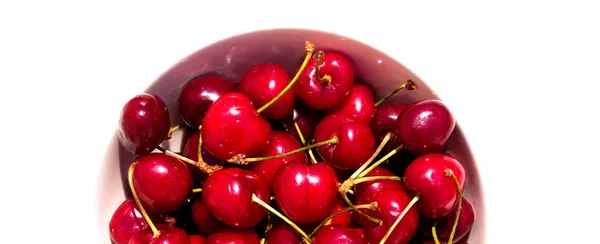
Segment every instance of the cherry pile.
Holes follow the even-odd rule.
[[[278,64],[269,63],[253,66],[237,83],[215,75],[196,77],[184,85],[178,99],[178,108],[185,125],[171,125],[169,110],[161,97],[146,93],[135,96],[124,105],[119,121],[118,138],[122,146],[137,157],[131,164],[127,176],[132,199],[127,199],[115,210],[109,224],[111,241],[116,244],[137,243],[246,243],[315,243],[467,243],[470,230],[475,220],[474,211],[469,201],[462,196],[467,175],[460,161],[443,152],[455,126],[455,120],[446,106],[438,100],[422,100],[407,104],[390,104],[387,98],[416,90],[418,85],[410,80],[402,82],[396,89],[377,101],[373,90],[368,83],[358,82],[351,62],[345,56],[335,52],[315,51],[314,43],[306,42],[306,56],[292,77]],[[191,132],[181,152],[174,152],[160,146],[180,127]]]

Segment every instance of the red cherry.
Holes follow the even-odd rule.
[[[318,51],[314,58],[310,59],[306,67],[299,77],[297,83],[294,88],[297,96],[301,99],[304,104],[313,109],[322,110],[331,108],[340,102],[350,89],[354,81],[354,70],[349,60],[340,54],[332,52],[323,53]]]
[[[204,244],[206,240],[207,239],[203,236],[199,235],[191,235],[189,236],[190,242],[190,244]]]
[[[362,228],[353,228],[353,230],[359,234],[362,238],[366,240],[364,232],[364,229]]]
[[[266,243],[287,244],[300,244],[304,243],[300,234],[293,228],[287,224],[283,223],[284,224],[279,224],[274,226],[268,233],[266,239]]]
[[[251,101],[248,97],[240,93],[234,92],[222,96],[211,106],[207,112],[202,126],[201,135],[203,142],[203,147],[217,159],[226,160],[241,154],[245,156],[252,156],[258,153],[265,148],[268,143],[271,130],[270,124],[263,118],[259,115]]]
[[[116,244],[127,244],[133,235],[149,227],[148,223],[147,223],[133,199],[127,199],[119,205],[119,206],[114,212],[109,223],[110,237],[112,241]],[[150,216],[151,219],[158,219],[158,216]]]
[[[355,205],[367,204],[370,203],[369,199],[377,192],[381,190],[388,189],[394,189],[403,191],[407,191],[401,181],[393,180],[376,180],[360,183],[355,185],[354,196],[355,201]],[[389,170],[381,167],[377,167],[364,176],[366,177],[377,176],[397,176]],[[366,218],[358,214],[354,216],[358,223],[363,224]],[[359,210],[365,213],[365,214],[369,214],[370,210],[364,209]]]
[[[201,233],[207,236],[220,230],[227,228],[225,224],[213,216],[207,206],[203,202],[201,197],[197,197],[194,201],[191,207],[192,216],[195,223]]]
[[[192,176],[186,164],[175,158],[162,153],[153,153],[139,157],[134,161],[135,167],[132,177],[134,187],[143,206],[147,211],[158,213],[169,213],[178,209],[186,203],[189,196],[192,192]]]
[[[317,231],[313,237],[313,244],[331,244],[335,243],[354,244],[367,244],[367,241],[351,228],[347,226],[339,225],[329,225],[323,227]]]
[[[464,198],[462,198],[462,202],[460,214],[455,233],[453,240],[460,240],[467,235],[471,228],[474,222],[475,216],[472,205]],[[452,212],[444,217],[437,220],[436,231],[439,240],[448,240],[450,236],[455,219],[458,208],[454,208]],[[431,228],[434,224],[434,220],[425,218],[424,229],[424,235],[430,239],[432,238]]]
[[[318,123],[320,119],[320,115],[319,111],[312,110],[298,101],[295,105],[292,116],[286,118],[275,123],[277,127],[281,130],[289,133],[295,137],[296,139],[300,141],[300,138],[294,124],[294,118],[305,140],[308,141],[313,138],[314,134],[314,130]]]
[[[395,133],[396,131],[398,118],[406,108],[408,106],[405,104],[391,104],[383,104],[377,107],[370,124],[371,129],[375,136],[377,144],[380,144],[388,132]],[[401,145],[399,138],[394,134],[392,136],[384,148],[383,152],[388,152]]]
[[[317,147],[318,154],[328,163],[337,168],[346,170],[357,169],[369,159],[375,151],[376,147],[375,143],[375,139],[370,129],[366,125],[354,121],[346,116],[338,114],[333,114],[324,118],[317,126],[315,132],[315,142],[325,141],[337,136],[338,140],[338,144],[331,144]]]
[[[183,151],[183,156],[188,158],[194,161],[198,161],[198,150],[200,134],[201,134],[199,130],[189,137],[185,144]],[[225,166],[226,162],[222,160],[217,159],[213,156],[203,147],[201,151],[203,161],[210,165],[221,165]],[[195,168],[192,164],[189,166]]]
[[[275,175],[273,182],[275,199],[279,207],[282,211],[289,219],[298,224],[312,224],[319,223],[327,217],[337,198],[337,190],[338,184],[335,171],[332,167],[322,161],[321,163],[308,165],[299,163],[290,163],[282,165]]]
[[[369,215],[382,221],[381,225],[378,224],[371,221],[364,221],[364,230],[366,239],[371,243],[379,243],[389,230],[396,220],[411,201],[411,197],[404,191],[396,189],[385,189],[377,192],[369,199],[370,202],[377,201],[379,210],[377,211],[370,211]],[[408,243],[416,233],[419,222],[419,213],[415,208],[411,208],[394,229],[385,243]]]
[[[143,230],[133,236],[129,242],[129,244],[190,244],[189,236],[184,230],[167,224],[160,224],[155,226],[160,233],[156,238],[150,228]]]
[[[369,125],[372,118],[375,112],[375,105],[373,100],[374,92],[372,88],[368,84],[362,83],[355,83],[352,87],[347,95],[336,105],[332,109],[328,110],[328,114],[342,114],[347,116],[351,118],[357,122]]]
[[[447,170],[451,170],[458,180],[461,186],[461,192],[464,187],[465,177],[465,172],[463,167],[458,160],[448,154],[427,154],[419,157],[412,162],[407,168],[404,174],[404,184],[411,194],[418,194],[421,196],[417,203],[418,208],[420,213],[429,218],[437,219],[445,216],[451,212],[457,205],[459,196],[456,184],[452,176],[447,175]]]
[[[324,225],[340,225],[349,226],[352,222],[352,214],[350,211],[346,211],[337,215],[330,220]],[[345,209],[347,207],[339,200],[337,200],[331,210],[328,216],[336,213],[340,211]]]
[[[308,159],[305,153],[301,152],[284,157],[275,159],[253,162],[248,164],[248,169],[260,175],[269,185],[269,189],[273,190],[273,178],[278,169],[284,164],[291,162],[294,162],[306,164]],[[279,131],[271,131],[271,137],[268,144],[265,149],[254,157],[266,157],[278,155],[292,151],[301,148],[302,146],[293,136],[287,133]]]
[[[128,101],[124,106],[120,115],[118,131],[118,138],[121,145],[128,151],[140,155],[151,153],[166,137],[170,129],[170,120],[168,108],[162,99],[156,95],[143,93],[136,96]]]
[[[256,65],[253,67],[242,77],[238,91],[248,96],[256,107],[261,107],[266,104],[279,95],[291,81],[290,77],[283,67],[279,65],[270,63],[266,63]],[[261,113],[267,118],[272,119],[282,119],[291,115],[294,107],[295,97],[294,92],[290,91],[285,93],[274,103]]]
[[[196,128],[202,124],[205,114],[210,106],[221,96],[227,93],[233,92],[234,88],[231,82],[221,76],[213,75],[209,75],[207,76],[197,77],[189,81],[182,89],[178,99],[179,111],[184,122],[190,126]]]
[[[228,228],[215,233],[211,235],[206,239],[205,244],[259,244],[260,242],[258,235],[253,231],[249,229],[236,229]]]
[[[258,204],[253,202],[252,197],[253,194],[265,202],[270,202],[270,192],[267,183],[256,173],[246,170],[238,168],[225,168],[215,172],[208,178],[204,184],[202,195],[202,200],[206,205],[215,217],[231,227],[242,228],[249,228],[255,226],[266,216],[267,210]]]
[[[410,104],[398,119],[396,134],[406,149],[412,153],[418,155],[423,155],[429,153],[437,153],[441,152],[447,141],[454,129],[455,125],[455,119],[449,110],[441,101],[435,100],[424,100]]]

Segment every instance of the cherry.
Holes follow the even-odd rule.
[[[162,213],[167,213],[172,212],[178,209],[186,203],[189,196],[192,192],[192,176],[189,170],[185,164],[177,159],[162,153],[152,153],[138,157],[134,162],[129,170],[133,170],[132,175],[132,181],[143,207],[147,209],[151,212]]]
[[[353,228],[353,230],[359,234],[362,238],[366,240],[364,230],[363,228]]]
[[[238,229],[228,228],[215,233],[211,235],[206,239],[205,244],[259,244],[260,242],[258,235],[253,231],[249,229]]]
[[[297,140],[301,141],[301,138],[300,138],[296,128],[294,122],[296,122],[302,134],[304,139],[307,141],[313,138],[314,134],[314,130],[318,123],[320,119],[320,115],[319,111],[312,110],[298,101],[295,105],[293,112],[293,115],[277,122],[275,127],[281,130],[289,133],[294,136]]]
[[[203,236],[199,235],[191,235],[189,236],[190,244],[204,244],[206,240],[207,239]]]
[[[264,63],[253,66],[242,78],[240,82],[239,91],[249,97],[255,106],[259,107],[263,106],[279,95],[291,81],[290,77],[283,67],[277,64],[269,63]],[[294,107],[295,95],[293,92],[286,92],[274,103],[268,108],[262,112],[265,117],[271,119],[282,119],[291,115]]]
[[[367,84],[363,83],[357,83],[352,86],[349,92],[339,103],[329,110],[328,109],[328,114],[342,114],[347,116],[351,118],[355,121],[367,125],[369,125],[372,118],[375,112],[375,104],[373,100],[374,94],[372,87]]]
[[[406,149],[412,153],[420,156],[429,153],[437,153],[441,152],[447,141],[454,129],[455,125],[455,120],[453,116],[446,106],[441,101],[435,100],[422,100],[409,105],[398,119],[396,133],[402,144]]]
[[[369,200],[378,202],[378,211],[369,211],[369,215],[382,220],[381,225],[370,221],[364,221],[364,231],[366,239],[370,243],[383,243],[382,241],[385,237],[386,243],[408,243],[416,233],[419,221],[419,212],[414,208],[410,208],[411,197],[404,191],[396,189],[384,189],[375,193]],[[396,221],[402,214],[405,214],[388,237],[388,233],[392,228]]]
[[[120,204],[114,212],[109,223],[110,237],[112,241],[116,244],[127,244],[133,235],[149,227],[148,224],[139,210],[134,200],[130,199],[126,199],[125,201]],[[158,219],[158,216],[149,216],[153,219]]]
[[[183,156],[195,161],[199,161],[198,152],[200,135],[200,131],[197,131],[189,137],[185,144],[183,151]],[[217,159],[213,156],[203,147],[201,147],[201,159],[209,165],[225,165],[225,161]]]
[[[207,236],[220,230],[227,228],[225,224],[213,216],[207,206],[203,202],[201,197],[197,197],[192,204],[191,209],[192,215],[194,222],[202,234],[207,235]]]
[[[296,95],[310,108],[318,110],[322,110],[331,108],[338,104],[351,88],[355,78],[354,70],[349,60],[342,55],[334,52],[329,52],[325,53],[319,50],[309,61],[307,66],[301,74],[298,80],[298,84],[294,87]]]
[[[268,233],[266,237],[266,243],[287,244],[299,244],[303,243],[302,237],[295,229],[290,226],[286,224],[280,224],[274,226]]]
[[[215,172],[208,178],[204,184],[202,195],[202,200],[215,217],[231,227],[242,228],[249,228],[254,226],[260,222],[266,215],[267,211],[258,204],[254,202],[254,195],[264,202],[270,202],[270,193],[268,185],[258,174],[250,171],[238,168],[225,168]]]
[[[255,155],[265,148],[269,141],[271,130],[270,124],[263,118],[259,115],[251,101],[247,96],[233,91],[218,98],[208,110],[202,125],[201,136],[204,148],[217,159],[227,160],[237,155],[250,156]]]
[[[394,189],[403,191],[407,191],[401,181],[393,180],[375,180],[354,185],[354,193],[355,205],[368,204],[371,197],[377,192],[386,189]],[[395,176],[395,174],[388,170],[381,167],[377,167],[365,175],[365,177],[380,176]],[[355,219],[359,224],[363,224],[365,220],[366,221],[364,217],[360,215],[356,215]],[[369,214],[370,210],[359,210],[366,214]]]
[[[129,152],[140,155],[147,154],[153,151],[167,136],[169,132],[171,123],[167,106],[161,98],[152,94],[143,93],[135,96],[126,103],[123,108],[120,115],[118,131],[118,139],[121,145]]]
[[[467,235],[471,228],[474,222],[475,217],[473,209],[471,204],[463,197],[461,209],[454,237],[454,240],[460,240]],[[437,220],[436,231],[439,240],[448,240],[450,236],[455,219],[458,208],[454,208],[452,212],[446,216],[442,218]],[[424,233],[426,237],[430,238],[432,237],[431,228],[434,224],[434,220],[426,218],[422,218],[425,223]]]
[[[273,190],[273,178],[278,169],[284,164],[291,162],[294,162],[306,164],[308,160],[305,153],[297,153],[280,158],[268,160],[253,162],[248,165],[248,169],[260,175],[269,185],[269,189]],[[266,157],[278,155],[298,149],[302,147],[300,143],[291,135],[287,133],[273,130],[270,136],[269,142],[265,149],[255,156],[258,157]]]
[[[333,168],[324,162],[309,165],[298,163],[288,163],[283,165],[276,173],[273,180],[274,192],[275,199],[279,207],[290,220],[300,224],[312,224],[317,223],[324,219],[329,214],[331,209],[334,205],[337,197],[337,189],[338,183],[336,174]]]
[[[322,228],[317,231],[313,237],[313,244],[329,244],[333,243],[356,244],[368,244],[363,237],[362,237],[350,227],[342,225],[329,225]]]
[[[179,111],[184,122],[190,126],[196,128],[201,125],[208,109],[217,99],[223,95],[234,91],[234,88],[231,82],[221,76],[213,75],[208,75],[206,76],[196,77],[184,85],[178,98]]]
[[[319,155],[329,164],[337,168],[346,170],[353,169],[357,169],[367,161],[375,151],[375,139],[373,134],[367,126],[361,123],[356,122],[347,116],[339,114],[333,114],[325,117],[317,126],[315,132],[315,141],[318,142],[331,139],[333,137],[337,137],[340,141],[336,144],[325,145],[317,148]]]
[[[395,133],[397,126],[397,120],[400,115],[406,109],[407,105],[405,104],[395,104],[391,103],[389,104],[383,104],[377,107],[374,114],[370,124],[372,132],[373,132],[376,138],[376,142],[380,143],[388,133]],[[401,145],[399,138],[393,134],[389,141],[384,148],[384,152],[388,152]]]
[[[160,234],[156,236],[150,228],[141,231],[134,235],[129,242],[129,244],[189,244],[190,240],[188,234],[182,229],[166,224],[160,224],[155,226]]]
[[[352,222],[352,215],[350,211],[345,211],[345,212],[338,214],[325,223],[325,227],[327,225],[340,225],[349,226]],[[347,208],[346,207],[340,200],[337,200],[329,213],[329,215],[331,215],[339,212]]]
[[[415,159],[407,168],[404,175],[404,184],[411,194],[421,196],[417,204],[420,213],[426,217],[435,219],[443,217],[450,213],[456,207],[459,197],[459,193],[455,182],[452,176],[456,177],[463,191],[465,180],[465,172],[463,167],[458,160],[449,155],[443,154],[426,154]]]

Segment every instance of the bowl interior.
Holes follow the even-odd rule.
[[[236,83],[251,66],[261,63],[270,62],[280,64],[293,76],[294,69],[300,64],[305,55],[304,46],[305,41],[309,40],[316,44],[316,50],[332,50],[343,54],[350,59],[354,66],[357,77],[371,84],[376,92],[376,99],[380,98],[407,79],[413,79],[419,86],[417,90],[393,96],[389,101],[395,103],[408,103],[425,99],[440,99],[423,81],[400,63],[383,53],[367,45],[340,35],[317,31],[301,29],[274,29],[247,33],[231,37],[203,48],[179,61],[149,86],[146,92],[158,95],[166,102],[171,114],[172,125],[184,124],[178,115],[177,98],[183,85],[194,77],[211,73],[221,75]],[[99,238],[109,243],[108,224],[114,210],[130,194],[126,180],[127,169],[136,156],[123,149],[119,144],[115,134],[110,142],[104,158],[98,186],[97,210]],[[455,157],[462,162],[467,174],[467,179],[464,195],[474,207],[476,220],[469,237],[470,243],[484,243],[485,233],[484,198],[479,174],[468,144],[458,122],[445,152]],[[165,147],[177,152],[181,151],[182,133],[176,133],[173,139],[161,144]]]

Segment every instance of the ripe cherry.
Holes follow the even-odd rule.
[[[228,228],[215,233],[211,235],[206,239],[205,244],[259,244],[260,242],[258,235],[250,229],[238,229]]]
[[[200,131],[197,131],[189,137],[185,144],[183,151],[183,156],[195,161],[198,161],[198,151],[200,135]],[[226,162],[224,160],[220,160],[211,155],[203,146],[200,150],[201,150],[201,156],[203,161],[210,165],[219,165],[226,166]],[[188,165],[192,168],[196,168],[192,165]]]
[[[411,197],[404,191],[396,189],[386,189],[378,191],[368,201],[376,201],[378,204],[378,211],[370,211],[368,214],[373,217],[377,218],[381,220],[381,225],[370,221],[364,221],[364,231],[366,239],[370,243],[379,243],[386,235],[393,225],[396,220],[407,207],[411,201]],[[403,217],[402,219],[387,238],[385,243],[408,243],[416,233],[419,222],[419,212],[414,208],[410,208]]]
[[[421,196],[417,204],[420,213],[426,217],[435,219],[443,217],[450,213],[456,207],[459,197],[457,186],[453,177],[455,176],[460,184],[462,192],[465,181],[465,172],[463,167],[458,160],[449,155],[435,153],[437,154],[427,154],[419,157],[412,162],[407,168],[404,174],[404,184],[411,194]]]
[[[207,206],[203,202],[201,197],[197,197],[194,201],[191,207],[192,216],[195,223],[201,233],[207,236],[220,230],[227,228],[225,224],[213,216]]]
[[[336,136],[339,140],[337,144],[331,144],[317,147],[318,153],[326,162],[335,167],[344,170],[357,169],[368,160],[375,151],[375,139],[372,132],[366,125],[359,123],[344,115],[338,114],[331,114],[320,121],[315,131],[315,141],[318,142],[328,140]]]
[[[264,118],[259,115],[251,101],[247,96],[236,92],[222,95],[208,110],[202,125],[201,135],[204,148],[217,159],[226,160],[238,155],[248,156],[252,156],[258,153],[265,148],[268,143],[271,130],[271,126]]]
[[[474,222],[475,216],[472,205],[463,197],[461,209],[454,237],[454,240],[460,240],[467,235],[471,228]],[[448,240],[450,236],[455,219],[458,208],[454,208],[452,212],[444,217],[437,220],[436,229],[436,233],[439,240]],[[421,220],[424,220],[423,228],[424,236],[428,237],[428,240],[432,238],[431,228],[434,224],[434,220],[426,218],[422,218]]]
[[[454,129],[455,125],[455,119],[449,110],[441,101],[435,100],[422,100],[409,105],[398,119],[396,133],[402,144],[407,150],[416,155],[423,155],[429,153],[437,153],[441,152]]]
[[[328,216],[337,198],[337,189],[338,183],[334,169],[323,161],[319,163],[309,165],[298,163],[290,163],[282,165],[275,175],[273,181],[275,199],[279,207],[289,219],[298,224],[313,224],[318,223]]]
[[[338,104],[351,88],[355,78],[354,70],[349,60],[342,55],[334,52],[329,52],[325,53],[319,50],[309,61],[307,66],[301,74],[295,87],[295,93],[307,106],[313,109],[320,110],[328,109]]]
[[[355,205],[367,204],[370,203],[369,199],[377,192],[386,189],[394,189],[403,191],[407,191],[401,181],[393,180],[375,180],[354,185],[354,197]],[[366,177],[377,176],[395,176],[395,174],[388,170],[384,168],[380,167],[376,167],[364,176]],[[363,224],[366,219],[362,215],[355,215],[355,219],[358,223]],[[360,211],[364,212],[365,214],[369,214],[370,210],[362,209]]]
[[[334,243],[355,244],[367,244],[367,241],[351,228],[347,226],[341,225],[329,225],[323,227],[317,231],[313,237],[313,244],[330,244]]]
[[[351,211],[345,211],[345,212],[338,214],[334,217],[329,220],[325,225],[340,225],[349,226],[352,222],[352,215]],[[330,215],[337,213],[340,211],[345,209],[346,207],[347,206],[343,204],[343,202],[338,199],[330,211],[329,214]]]
[[[206,240],[207,239],[203,236],[199,235],[191,235],[189,236],[190,242],[190,244],[204,244]]]
[[[284,164],[291,162],[294,162],[306,164],[308,160],[306,154],[302,152],[280,158],[254,162],[248,164],[248,169],[260,175],[268,184],[270,189],[273,190],[273,178],[278,169]],[[301,148],[302,146],[293,136],[287,133],[273,130],[268,144],[265,149],[255,156],[258,157],[266,157],[278,155]]]
[[[114,212],[109,223],[110,239],[116,244],[127,244],[133,235],[149,227],[148,223],[146,221],[142,215],[133,199],[127,199],[119,205],[117,209]],[[158,219],[158,216],[149,216],[153,219]]]
[[[312,110],[304,105],[304,104],[298,101],[295,105],[293,112],[293,115],[286,118],[275,123],[276,125],[275,127],[292,135],[298,140],[300,141],[301,139],[294,124],[294,119],[299,127],[304,139],[308,141],[314,137],[314,131],[320,119],[320,112],[318,111]]]
[[[381,143],[381,142],[388,132],[395,133],[397,128],[397,122],[398,118],[402,112],[406,109],[407,105],[405,104],[398,104],[391,103],[387,104],[383,104],[377,107],[374,114],[370,125],[371,129],[375,136],[377,144]],[[394,134],[392,136],[384,148],[383,152],[388,152],[401,145],[399,138]]]
[[[118,137],[120,144],[128,151],[140,155],[151,153],[166,137],[170,129],[170,120],[168,108],[162,99],[156,95],[144,93],[136,96],[129,100],[124,106],[120,115],[118,131]]]
[[[184,85],[178,98],[179,111],[184,122],[190,126],[196,128],[202,124],[205,114],[210,106],[220,97],[223,95],[234,91],[234,88],[231,82],[221,76],[213,75],[208,75],[206,76],[196,77]]]
[[[158,236],[154,236],[154,234],[150,228],[141,231],[133,236],[129,242],[129,244],[189,244],[190,242],[188,234],[182,229],[166,224],[160,224],[155,226],[160,233]]]
[[[153,153],[138,157],[134,162],[132,177],[133,184],[141,202],[144,208],[151,212],[160,213],[169,213],[178,209],[186,203],[189,196],[192,192],[192,176],[186,164],[175,158],[162,153]]]
[[[364,229],[362,228],[353,228],[353,230],[359,234],[362,238],[366,240],[364,232]]]
[[[266,216],[267,210],[253,201],[253,195],[255,195],[264,202],[270,202],[270,193],[268,185],[258,174],[250,171],[238,168],[225,168],[215,172],[208,178],[204,184],[202,195],[202,200],[206,205],[215,217],[231,227],[242,228],[249,228],[255,226]]]
[[[274,226],[268,233],[266,239],[266,243],[287,244],[302,244],[303,242],[302,237],[294,228],[284,223],[280,224]]]
[[[328,109],[328,114],[342,114],[347,116],[351,118],[355,121],[367,125],[369,125],[372,118],[375,112],[375,104],[373,100],[374,92],[371,86],[365,83],[355,83],[352,87],[349,92],[339,103],[329,110]]]
[[[268,63],[264,63],[253,66],[242,78],[240,82],[239,91],[240,92],[248,96],[256,107],[261,107],[266,104],[279,95],[279,94],[291,81],[290,77],[283,67],[277,64]],[[293,92],[286,92],[274,103],[261,113],[267,118],[272,119],[282,119],[291,115],[294,107],[295,95]]]

